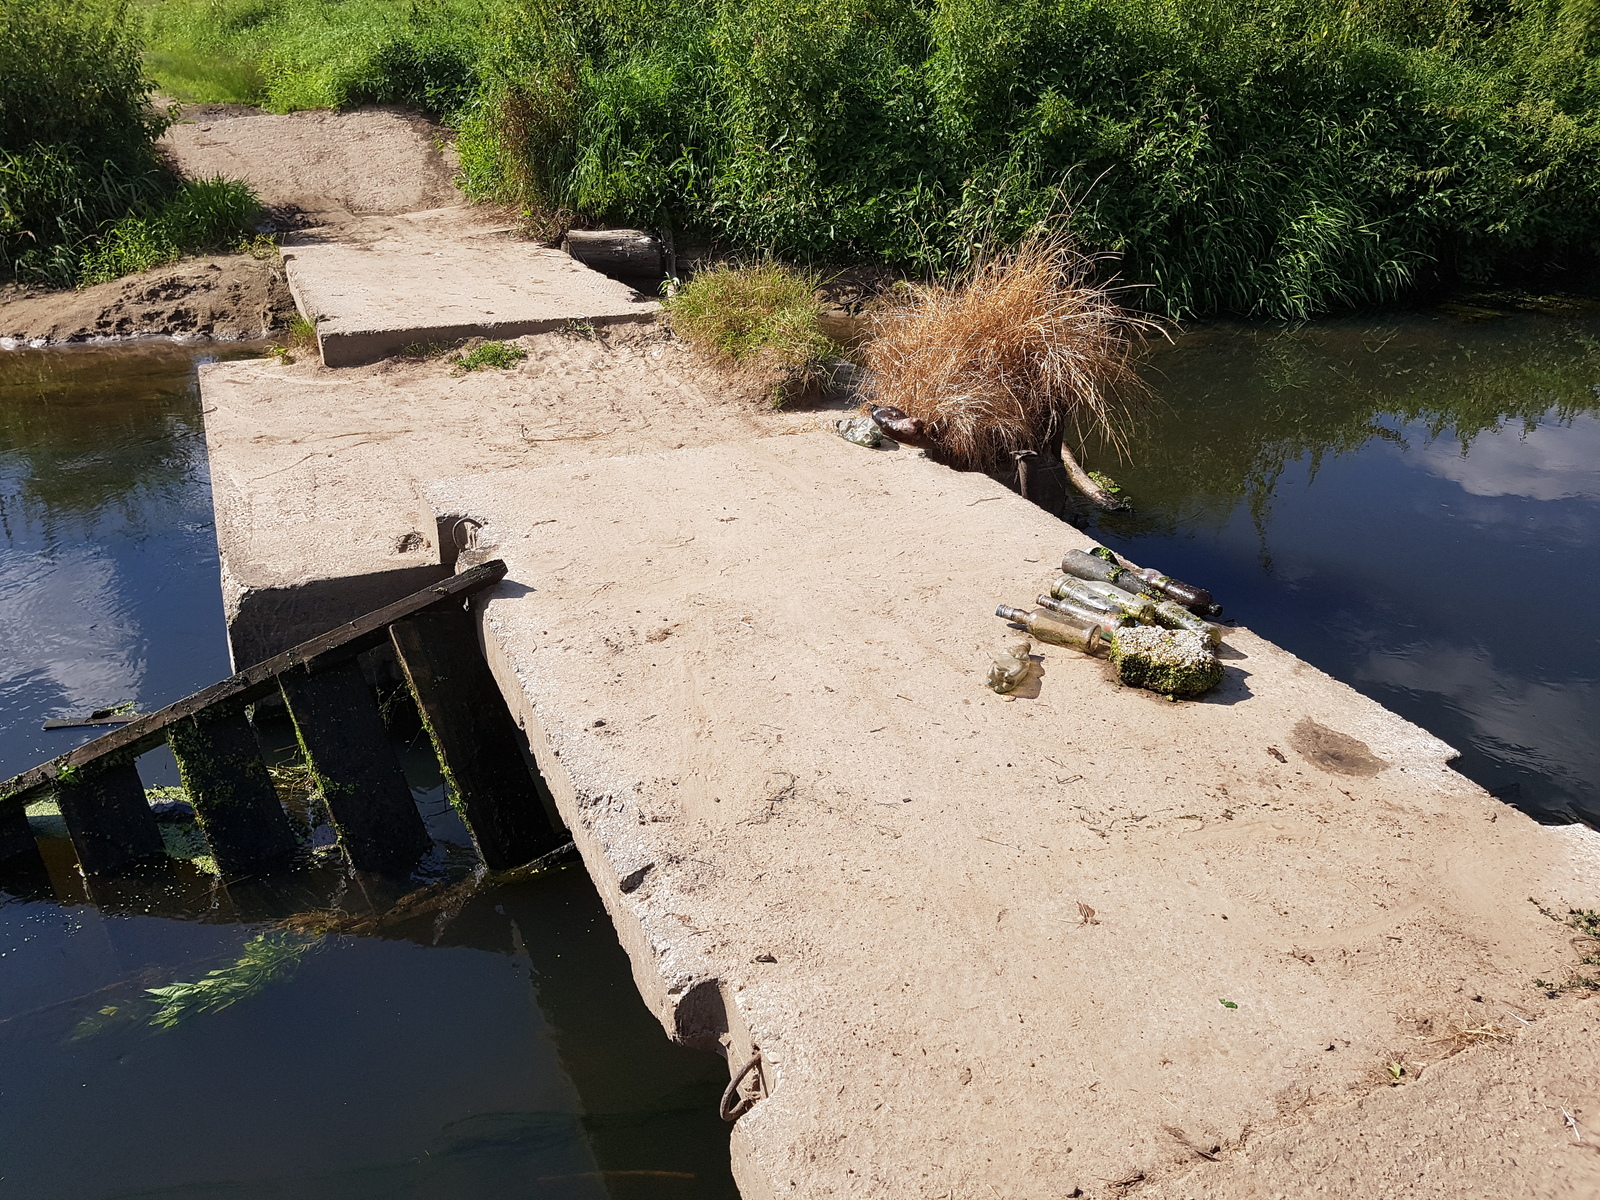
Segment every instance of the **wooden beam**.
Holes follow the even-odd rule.
[[[276,678],[285,671],[303,667],[314,667],[352,657],[386,639],[388,626],[397,620],[437,607],[460,603],[464,598],[499,582],[507,571],[503,561],[494,560],[470,569],[301,644],[158,711],[145,716],[16,777],[0,785],[0,806],[24,802],[27,795],[51,784],[57,776],[121,750],[136,756],[164,742],[168,726],[222,702],[249,703],[277,691]]]
[[[93,762],[54,780],[53,789],[85,875],[114,873],[140,861],[165,857],[164,844],[131,753]]]
[[[395,623],[390,629],[396,652],[437,753],[453,804],[461,815],[486,866],[498,870],[522,865],[568,840],[552,826],[521,749],[522,736],[480,651],[473,617],[463,609],[423,613]]]
[[[218,706],[167,726],[167,736],[189,798],[219,870],[225,876],[241,875],[291,856],[299,849],[290,823],[279,800],[243,706]]]
[[[431,841],[387,735],[375,695],[354,658],[311,672],[297,670],[283,674],[279,680],[306,762],[327,806],[348,860],[355,868],[383,873],[407,872],[431,847]]]

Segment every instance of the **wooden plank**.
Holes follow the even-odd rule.
[[[473,617],[463,609],[423,613],[395,623],[390,629],[396,652],[439,758],[454,806],[463,818],[485,864],[493,870],[522,865],[567,840],[551,824],[520,747],[522,739],[479,647]]]
[[[279,680],[305,759],[326,803],[348,860],[358,869],[386,873],[408,871],[431,847],[431,841],[384,728],[377,701],[357,662],[348,659],[312,673],[299,670],[283,674]]]
[[[255,735],[241,706],[215,706],[210,710],[171,724],[166,733],[189,798],[218,867],[224,876],[241,875],[292,856],[298,848],[293,829],[275,791]]]
[[[53,789],[85,875],[114,873],[141,861],[165,857],[164,845],[131,754],[105,759],[76,769],[54,781]]]
[[[276,691],[276,678],[285,671],[301,667],[313,667],[351,657],[385,640],[390,623],[430,608],[452,604],[502,580],[506,570],[504,562],[494,559],[429,587],[310,640],[187,697],[0,784],[0,806],[21,801],[31,793],[48,785],[63,771],[76,768],[123,749],[136,756],[166,741],[167,726],[221,702],[250,703]]]

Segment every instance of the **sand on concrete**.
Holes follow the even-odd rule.
[[[308,357],[289,365],[268,359],[206,365],[200,375],[231,648],[236,666],[243,667],[424,585],[442,572],[437,526],[425,515],[419,482],[437,476],[644,452],[761,436],[816,424],[816,412],[774,412],[760,397],[735,391],[660,327],[618,326],[590,337],[556,333],[518,339],[529,357],[511,369],[460,374],[445,360],[414,361],[398,358],[362,368],[330,369]]]
[[[1541,828],[1453,772],[1448,746],[1243,628],[1226,636],[1227,682],[1204,702],[1179,704],[1115,685],[1105,662],[1045,646],[1039,676],[1010,700],[982,686],[991,652],[1016,637],[991,615],[996,602],[1025,603],[1066,550],[1093,542],[982,476],[956,474],[908,452],[871,452],[813,434],[474,476],[428,485],[435,510],[481,521],[471,558],[503,557],[510,572],[481,615],[485,649],[631,955],[638,987],[671,1033],[742,1063],[760,1046],[765,1095],[734,1129],[735,1171],[745,1197],[1053,1197],[1299,1195],[1325,1187],[1342,1196],[1596,1195],[1600,1157],[1573,1142],[1561,1109],[1600,1126],[1596,1001],[1545,998],[1531,980],[1564,976],[1577,959],[1566,928],[1535,906],[1600,905],[1591,834]],[[1506,1043],[1463,1048],[1452,1032],[1479,1023],[1506,1031]]]
[[[0,338],[37,346],[107,339],[166,337],[248,340],[265,339],[292,318],[295,310],[280,264],[243,255],[189,257],[175,264],[79,290],[15,288],[0,294]]]
[[[492,223],[491,213],[464,205],[387,217],[375,217],[294,236],[282,250],[288,281],[302,314],[316,323],[322,360],[330,368],[370,363],[414,345],[450,345],[470,337],[505,339],[579,323],[594,326],[651,320],[659,302],[580,264],[565,253],[518,238],[512,225]]]

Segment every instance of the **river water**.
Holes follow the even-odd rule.
[[[47,872],[0,877],[0,1199],[497,1200],[501,1197],[731,1197],[726,1130],[714,1113],[726,1072],[720,1060],[672,1046],[643,1007],[598,897],[579,867],[436,903],[380,927],[281,920],[311,908],[382,909],[332,868],[220,891],[189,863],[158,880],[85,887],[59,828],[41,815]],[[1131,514],[1072,516],[1130,557],[1211,589],[1233,617],[1462,749],[1461,771],[1544,821],[1600,820],[1600,643],[1586,615],[1600,579],[1600,324],[1516,316],[1477,325],[1410,316],[1322,323],[1292,331],[1212,326],[1153,356],[1149,376],[1162,401],[1132,441],[1127,464],[1092,448],[1090,464],[1115,476],[1135,505]],[[41,732],[41,720],[131,700],[152,710],[229,672],[194,362],[219,350],[149,346],[0,354],[0,779],[86,739],[92,731]],[[420,754],[409,762],[418,795],[446,851],[462,839]],[[201,981],[213,969],[248,993],[234,1005],[204,1012],[202,989],[162,1001],[144,989]],[[147,785],[176,782],[158,753],[140,762]]]
[[[530,1200],[733,1197],[725,1126],[716,1113],[727,1070],[721,1059],[672,1046],[636,994],[627,961],[585,872],[573,866],[426,910],[373,931],[278,930],[276,920],[310,908],[368,906],[338,871],[312,868],[284,881],[217,891],[187,863],[158,878],[86,890],[58,822],[36,817],[49,874],[0,877],[0,1197],[4,1200]],[[195,362],[218,351],[143,346],[0,354],[0,779],[71,747],[98,731],[41,732],[40,721],[131,700],[150,711],[229,674]],[[255,960],[279,968],[260,993],[215,1012],[184,1008],[171,1028],[147,988],[194,982],[245,957],[257,937]],[[464,838],[422,753],[406,762],[431,827],[444,841],[442,877]],[[146,786],[177,782],[164,750],[139,761]]]

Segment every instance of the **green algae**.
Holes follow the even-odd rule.
[[[1222,681],[1223,667],[1204,636],[1189,630],[1172,631],[1145,626],[1115,630],[1110,657],[1117,669],[1119,678],[1125,685],[1144,688],[1164,695],[1187,698],[1201,695]]]

